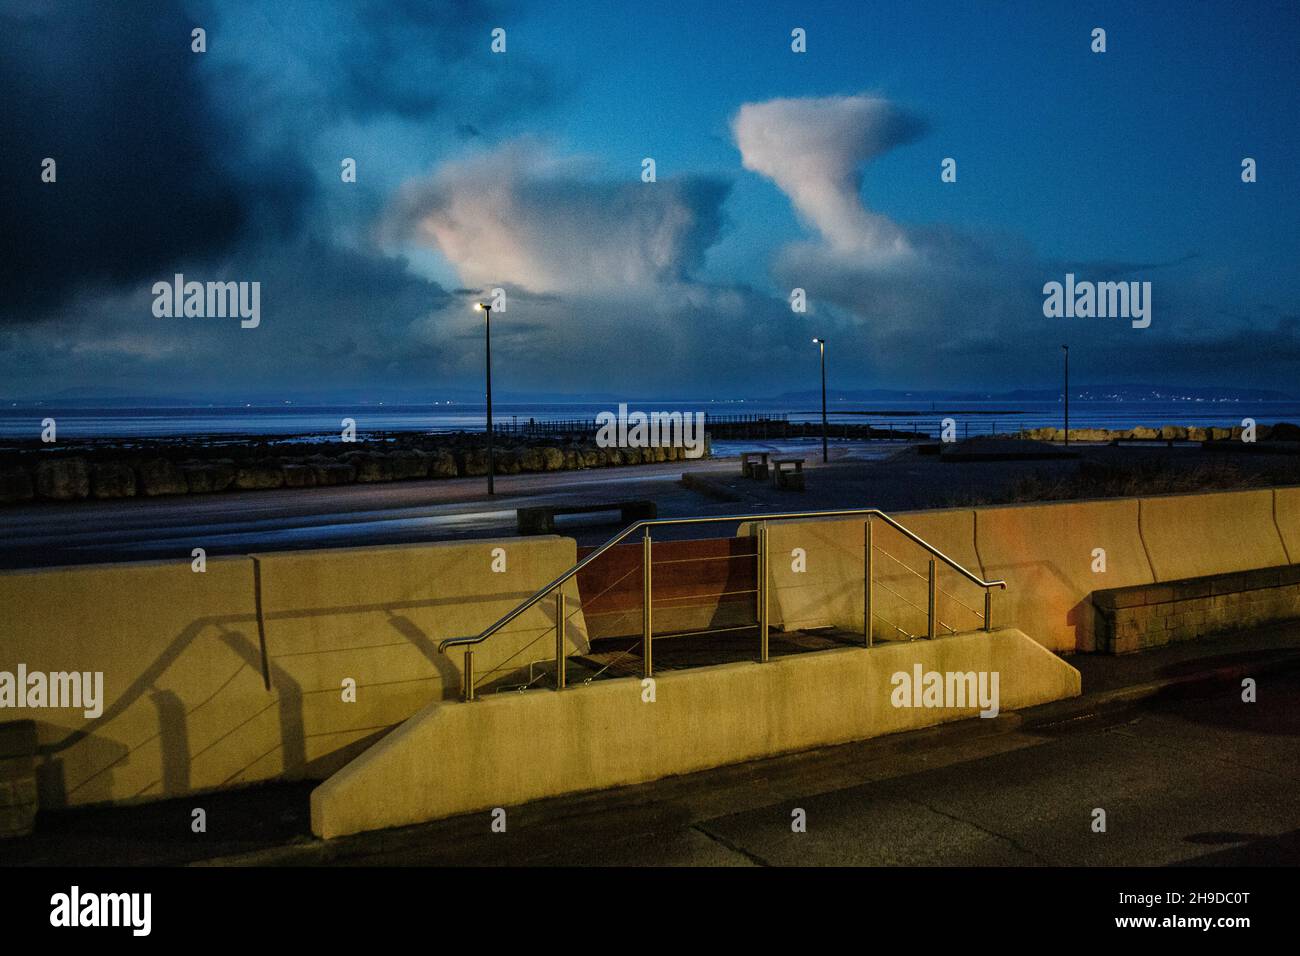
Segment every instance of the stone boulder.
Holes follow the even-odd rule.
[[[287,463],[282,466],[284,486],[293,488],[314,487],[317,483],[313,467],[307,464]]]
[[[1138,440],[1149,440],[1159,438],[1159,433],[1156,429],[1144,426],[1139,426],[1132,429],[1129,433],[1127,437]]]
[[[392,470],[392,476],[394,480],[403,480],[428,477],[429,471],[429,458],[425,453],[415,450],[405,450],[393,453],[389,458]]]
[[[234,481],[235,488],[242,490],[255,490],[272,489],[282,487],[285,482],[285,476],[283,468],[277,464],[266,462],[246,462],[237,466]]]
[[[527,472],[540,472],[546,470],[546,463],[541,447],[529,447],[522,450],[519,454],[520,469]]]
[[[91,487],[93,496],[98,499],[114,499],[135,496],[137,485],[135,472],[129,464],[118,462],[100,462],[93,466],[91,476]]]
[[[37,465],[35,473],[35,490],[40,497],[55,500],[73,500],[87,498],[90,493],[90,471],[85,460],[78,458],[65,458],[43,461]]]
[[[356,475],[356,469],[350,462],[335,461],[321,456],[321,459],[313,459],[310,464],[317,486],[331,486],[349,484],[355,481]]]
[[[511,449],[496,449],[493,456],[495,473],[499,475],[508,475],[519,474],[521,470],[518,453]]]
[[[462,476],[486,476],[488,472],[488,461],[486,448],[473,448],[464,450],[460,455],[459,470]]]
[[[138,463],[136,467],[139,492],[150,497],[188,493],[188,486],[185,478],[174,463],[166,459],[154,459]]]
[[[556,471],[563,470],[565,466],[565,459],[562,451],[558,448],[551,446],[546,446],[541,449],[546,471]]]
[[[439,449],[431,454],[429,476],[436,478],[452,478],[457,477],[458,471],[455,456],[449,451],[445,449]]]
[[[180,465],[179,469],[186,483],[189,493],[213,493],[225,491],[235,482],[236,470],[233,460],[225,459],[211,461],[201,461],[187,462]]]
[[[389,457],[377,454],[357,454],[348,456],[348,460],[356,468],[356,481],[360,483],[368,483],[385,482],[393,480],[394,474],[393,461]]]

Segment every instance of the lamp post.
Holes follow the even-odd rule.
[[[486,420],[488,463],[488,495],[494,495],[494,457],[493,434],[491,367],[490,323],[491,305],[479,302],[475,304],[475,310],[485,312],[486,396]]]
[[[825,354],[826,339],[818,337],[814,337],[812,342],[819,345],[821,366],[822,415],[823,432],[822,436],[823,452],[823,463],[828,463],[828,429],[826,395],[826,377]]]
[[[1068,447],[1069,443],[1069,346],[1063,343],[1062,347],[1064,354],[1064,422],[1065,446]]]

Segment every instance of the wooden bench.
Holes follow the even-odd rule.
[[[772,482],[774,487],[780,489],[797,490],[801,491],[805,490],[805,484],[803,470],[805,459],[801,458],[778,458],[773,461]]]
[[[769,469],[768,460],[771,453],[766,451],[741,452],[741,470],[744,477],[762,480],[768,477]]]
[[[629,524],[638,520],[657,518],[657,505],[651,500],[633,500],[618,502],[595,502],[570,505],[552,505],[517,508],[517,532],[522,535],[551,534],[556,533],[555,516],[608,511],[619,511],[622,521]]]

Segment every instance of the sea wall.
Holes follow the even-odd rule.
[[[478,436],[410,439],[391,442],[343,443],[309,446],[298,443],[284,448],[263,442],[255,445],[156,445],[131,454],[109,449],[84,451],[29,451],[0,458],[0,505],[40,501],[66,501],[210,493],[481,476],[488,474],[488,453]],[[634,448],[603,448],[590,441],[552,439],[525,441],[503,439],[494,451],[495,475],[508,475],[611,467],[683,460],[686,449],[682,447]]]
[[[0,678],[20,673],[103,675],[98,706],[56,706],[52,697],[0,709],[0,722],[35,720],[40,804],[44,807],[166,798],[275,778],[324,777],[430,701],[460,695],[462,656],[439,653],[439,640],[476,634],[575,563],[577,547],[571,538],[537,537],[296,552],[209,559],[201,574],[187,560],[0,572]],[[553,603],[547,601],[510,623],[475,655],[478,676],[526,672],[531,662],[554,659]],[[574,587],[569,589],[568,651],[579,654],[586,646],[586,629]]]

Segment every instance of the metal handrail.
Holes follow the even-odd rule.
[[[738,515],[689,518],[644,519],[634,523],[600,546],[566,572],[545,586],[510,612],[476,636],[444,639],[438,646],[441,653],[449,647],[477,645],[517,618],[565,583],[600,556],[638,530],[645,528],[685,524],[759,522],[840,517],[869,516],[879,518],[975,584],[986,589],[995,587],[1005,589],[1005,580],[985,581],[878,509],[849,509],[844,510],[748,515]]]

